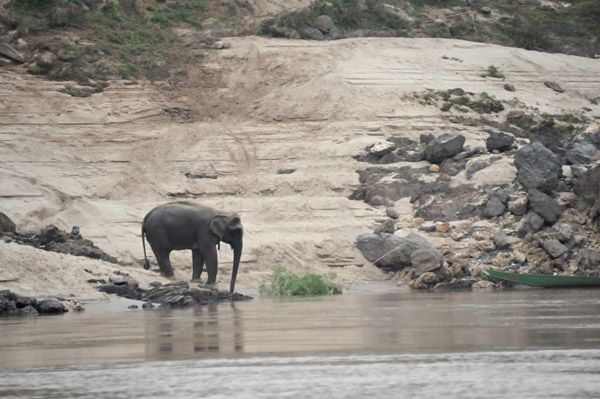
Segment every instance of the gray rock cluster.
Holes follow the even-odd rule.
[[[143,309],[149,309],[154,307],[154,303],[158,304],[162,307],[186,307],[196,305],[203,305],[225,301],[239,301],[252,299],[251,297],[236,293],[232,294],[227,291],[220,291],[208,288],[191,288],[188,282],[182,281],[163,285],[158,283],[151,284],[151,288],[147,290],[140,288],[137,281],[126,275],[120,275],[111,277],[111,283],[100,285],[97,290],[110,294],[113,294],[130,299],[145,301]]]
[[[38,316],[44,314],[61,314],[70,310],[80,311],[84,310],[83,306],[77,302],[64,300],[56,298],[46,299],[37,299],[33,297],[26,296],[15,293],[8,290],[0,290],[0,316]]]
[[[357,236],[356,244],[367,260],[384,269],[400,273],[402,279],[415,289],[448,288],[464,288],[486,286],[490,281],[479,283],[484,277],[479,270],[493,267],[524,272],[600,275],[600,235],[600,133],[597,128],[590,128],[585,132],[553,146],[563,150],[555,151],[538,141],[518,147],[514,135],[505,132],[489,131],[485,149],[468,146],[460,135],[444,134],[438,136],[423,134],[419,143],[405,138],[394,137],[368,148],[356,159],[378,165],[357,171],[361,185],[349,198],[364,201],[374,206],[385,206],[388,217],[396,201],[409,197],[415,211],[413,223],[391,218],[382,221],[374,233]],[[496,162],[514,163],[516,177],[511,183],[500,186],[473,186],[453,183],[455,177],[463,174],[467,181]],[[432,248],[425,238],[428,234],[447,238],[444,250]],[[423,236],[412,233],[404,237],[395,236],[405,227],[419,229]],[[401,163],[419,161],[424,166],[410,167]],[[426,161],[440,168],[427,167]],[[484,221],[481,227],[475,227],[478,221]]]
[[[118,263],[117,259],[107,254],[90,240],[83,238],[79,232],[79,228],[75,227],[70,233],[61,230],[53,225],[49,225],[37,232],[23,232],[17,231],[15,224],[8,216],[0,211],[0,238],[7,242],[15,242],[21,244],[33,246],[44,250],[103,260],[112,263]]]

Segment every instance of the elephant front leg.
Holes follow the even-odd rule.
[[[192,281],[195,282],[200,282],[204,266],[204,257],[203,257],[201,252],[197,249],[193,249],[192,251],[193,261],[193,268]]]
[[[216,283],[217,270],[218,266],[218,262],[217,251],[216,246],[212,245],[205,251],[205,258],[208,276],[207,284],[211,285]]]

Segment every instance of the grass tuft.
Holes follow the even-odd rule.
[[[273,271],[270,280],[270,284],[264,281],[259,288],[259,292],[261,296],[308,296],[334,294],[342,294],[341,286],[335,282],[336,275],[332,273],[322,276],[312,273],[306,273],[301,277],[283,267],[276,267]]]

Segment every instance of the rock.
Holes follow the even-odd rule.
[[[414,289],[420,290],[424,289],[428,289],[432,287],[440,281],[436,273],[432,272],[426,272],[417,278],[409,282],[408,287]]]
[[[527,198],[524,194],[523,196],[519,196],[512,199],[508,202],[508,208],[512,214],[516,216],[520,216],[524,215],[527,210],[528,204],[528,200]]]
[[[434,164],[438,164],[443,160],[454,156],[462,150],[465,142],[465,137],[461,135],[456,134],[444,133],[427,144],[425,148],[425,157],[427,161]]]
[[[493,235],[492,238],[497,249],[507,249],[511,246],[508,242],[504,233],[500,231],[496,231]]]
[[[589,164],[594,162],[600,160],[600,152],[597,147],[593,144],[585,142],[581,142],[573,144],[571,148],[566,152],[566,158],[569,163],[573,165]]]
[[[505,84],[504,85],[504,89],[507,91],[511,92],[515,92],[516,90],[515,86],[513,84],[507,83]]]
[[[277,174],[291,174],[297,171],[295,170],[297,169],[289,168],[285,168],[283,169],[279,169],[277,172]]]
[[[26,60],[21,54],[8,44],[6,43],[0,43],[0,55],[2,55],[20,63],[24,63]]]
[[[514,258],[512,254],[508,252],[502,252],[498,254],[491,260],[491,264],[496,267],[504,268],[512,264],[514,260]]]
[[[0,233],[14,233],[16,230],[16,226],[14,222],[5,214],[1,212],[0,213]]]
[[[377,234],[386,233],[390,234],[394,234],[395,230],[395,225],[393,220],[392,219],[388,219],[383,222],[383,223],[379,225],[374,229],[374,233]]]
[[[448,232],[450,228],[450,226],[448,222],[437,222],[435,225],[435,231],[438,233],[444,234]]]
[[[494,289],[496,286],[496,284],[490,281],[484,280],[480,280],[472,285],[471,287],[473,290],[488,289]]]
[[[57,56],[53,53],[49,51],[45,51],[44,53],[36,55],[34,59],[36,61],[28,67],[28,73],[36,75],[43,75],[47,73],[52,67],[57,60]]]
[[[23,308],[29,306],[36,307],[37,305],[37,299],[35,298],[22,295],[16,293],[12,295],[12,298],[15,302],[17,307],[19,308]]]
[[[397,211],[392,207],[387,207],[386,210],[386,215],[392,219],[393,220],[397,220],[399,219],[399,215]]]
[[[428,145],[427,144],[435,139],[435,136],[432,134],[421,134],[420,137],[420,143],[424,145]]]
[[[308,26],[301,29],[301,36],[303,39],[314,40],[323,40],[326,38],[323,34],[319,29]]]
[[[518,110],[512,110],[514,111],[509,111],[506,116],[507,120],[512,121],[513,121],[517,120],[521,118],[525,115],[524,111]]]
[[[218,179],[218,174],[214,171],[210,170],[208,171],[203,171],[189,172],[185,173],[185,177],[191,179]],[[296,170],[292,170],[291,172],[278,173],[279,174],[283,174],[294,173],[292,172]]]
[[[540,230],[543,226],[545,221],[540,215],[535,212],[531,211],[524,217],[522,221],[525,232],[534,233]]]
[[[579,166],[573,165],[571,165],[571,173],[574,178],[578,178],[582,176],[587,170],[588,169]]]
[[[154,308],[154,304],[151,302],[145,302],[142,306],[143,309],[149,309]]]
[[[444,260],[441,254],[437,251],[433,249],[419,249],[411,252],[411,263],[414,269],[415,275],[417,277],[427,272],[434,271],[440,268],[443,264]]]
[[[413,150],[409,150],[404,153],[404,157],[407,162],[419,162],[425,159],[425,155],[424,151]]]
[[[575,193],[584,199],[594,201],[599,197],[600,177],[600,165],[588,170],[582,175],[579,177],[574,186]]]
[[[128,306],[128,309],[137,309],[139,308],[138,305],[132,305]]]
[[[14,314],[17,316],[31,317],[35,317],[41,315],[35,307],[31,305],[30,305],[25,306],[25,307],[17,309]]]
[[[486,147],[489,152],[496,150],[503,152],[511,149],[514,143],[515,139],[513,135],[502,132],[492,132],[489,136],[486,141]]]
[[[494,196],[487,201],[485,207],[484,214],[487,218],[491,218],[496,217],[501,215],[506,211],[506,207],[498,197]]]
[[[555,224],[556,231],[557,229],[556,237],[559,241],[563,243],[568,242],[571,238],[573,234],[573,230],[571,226],[565,223],[561,223],[556,225]]]
[[[598,272],[600,271],[600,251],[594,249],[588,248],[584,248],[576,255],[571,263],[570,267],[570,271],[574,273],[577,272],[590,271],[590,270]]]
[[[438,173],[440,171],[440,167],[438,165],[434,164],[429,167],[429,171],[432,173]]]
[[[467,179],[471,179],[475,173],[486,168],[489,164],[485,161],[479,160],[473,160],[475,161],[470,161],[467,165],[466,173],[467,177]]]
[[[554,258],[560,257],[569,250],[559,241],[555,239],[548,239],[541,242],[542,248],[550,255]]]
[[[544,218],[545,221],[550,224],[554,224],[559,219],[563,212],[562,208],[555,199],[544,193],[538,190],[532,189],[530,191],[529,198],[528,198],[531,209]]]
[[[45,299],[47,300],[42,300],[38,302],[37,309],[40,314],[52,314],[63,313],[67,311],[66,307],[57,299]]]
[[[382,141],[384,142],[379,142],[372,145],[368,150],[369,153],[379,156],[382,156],[387,154],[391,152],[397,148],[396,144],[388,141]]]
[[[161,282],[157,281],[153,281],[149,283],[149,286],[154,287],[159,287],[163,284]]]
[[[109,281],[110,282],[115,285],[123,285],[127,284],[129,279],[127,276],[119,275],[112,275],[114,276],[110,276]]]
[[[529,190],[536,189],[548,193],[557,187],[562,171],[562,166],[559,159],[554,153],[539,142],[534,143],[523,147],[518,150],[515,156],[515,165],[518,171],[518,181]]]
[[[316,27],[324,34],[326,34],[330,32],[330,31],[334,29],[334,23],[331,17],[326,15],[321,15],[316,19],[315,23]]]
[[[359,249],[368,261],[373,262],[377,267],[399,270],[412,265],[411,260],[411,254],[418,249],[429,249],[431,248],[427,240],[416,234],[412,233],[407,236],[402,238],[391,234],[383,233],[381,234],[362,234],[357,237],[356,244]]]
[[[457,154],[453,157],[453,160],[458,161],[460,161],[478,154],[483,153],[483,148],[478,146],[474,146],[466,145],[468,146],[464,146],[463,150]]]
[[[557,92],[561,93],[565,91],[563,87],[558,83],[551,81],[545,81],[544,84],[547,87]]]

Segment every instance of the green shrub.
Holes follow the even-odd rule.
[[[166,16],[159,10],[157,9],[155,9],[152,18],[151,16],[151,21],[154,22],[161,23],[165,23],[167,20]]]
[[[482,74],[482,77],[491,77],[499,79],[505,79],[505,75],[500,71],[500,69],[493,65],[490,65],[487,70],[487,71]]]
[[[264,282],[260,285],[259,290],[260,295],[265,296],[305,296],[335,294],[341,294],[343,289],[334,281],[336,277],[333,273],[322,276],[311,273],[306,273],[301,277],[283,267],[276,267],[271,275],[270,284]]]

